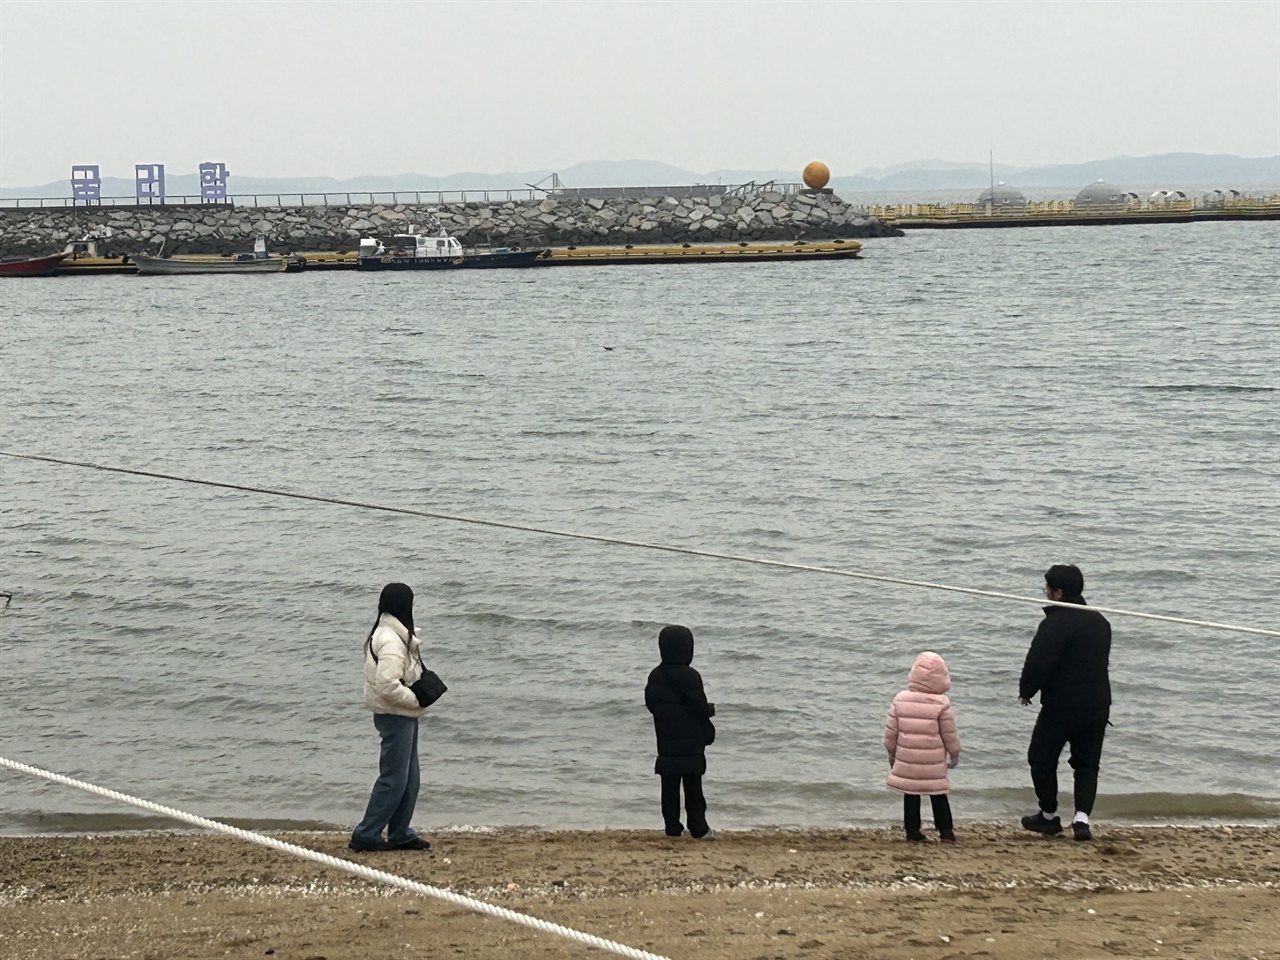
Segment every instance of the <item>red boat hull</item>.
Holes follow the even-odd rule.
[[[0,276],[36,276],[49,275],[67,255],[65,252],[44,257],[18,260],[0,260]]]

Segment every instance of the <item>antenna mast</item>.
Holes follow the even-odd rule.
[[[986,208],[987,215],[990,216],[996,211],[996,200],[994,188],[994,174],[993,149],[989,149],[989,164],[990,186]]]

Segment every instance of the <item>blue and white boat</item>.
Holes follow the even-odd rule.
[[[363,270],[410,270],[503,268],[532,266],[537,259],[550,255],[546,248],[522,249],[515,247],[498,247],[490,249],[466,249],[457,238],[440,229],[437,235],[413,233],[395,235],[383,241],[373,238],[365,238],[360,241],[357,268]]]

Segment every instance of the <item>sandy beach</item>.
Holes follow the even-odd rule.
[[[437,833],[428,853],[351,854],[338,833],[281,834],[282,839],[505,906],[676,959],[883,958],[887,960],[1135,957],[1256,958],[1280,956],[1280,829],[1240,827],[1099,828],[1093,844],[1030,835],[1005,825],[963,825],[955,847],[905,845],[895,829],[723,833],[710,843],[646,832],[547,832]],[[0,955],[7,960],[86,958],[241,958],[271,956],[280,960],[390,960],[394,958],[569,958],[606,953],[427,898],[368,884],[343,873],[220,835],[153,833],[109,836],[0,837]]]

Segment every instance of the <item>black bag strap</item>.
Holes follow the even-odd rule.
[[[372,639],[373,635],[376,631],[376,626],[367,639],[366,645],[376,665],[380,661],[372,646]],[[421,667],[425,670],[425,664],[421,658],[420,647],[417,655]],[[411,651],[411,643],[406,641],[406,652]]]

